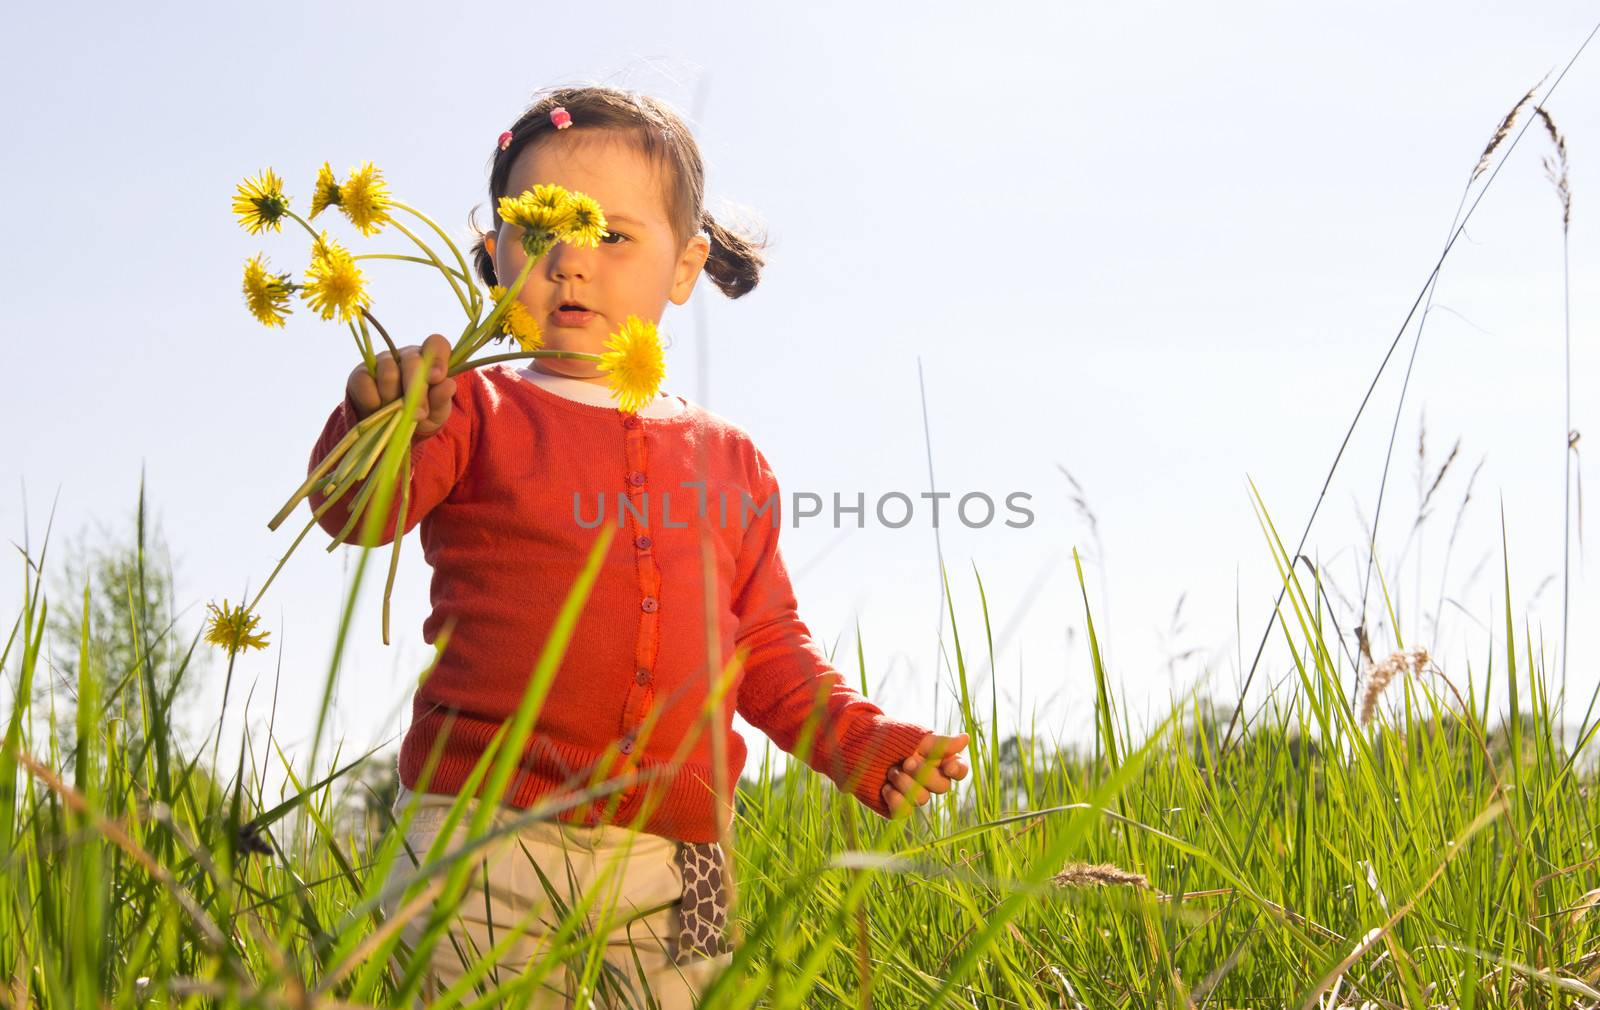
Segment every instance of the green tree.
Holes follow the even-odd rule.
[[[197,635],[179,635],[173,613],[175,577],[170,551],[158,525],[147,524],[143,478],[130,530],[95,521],[66,542],[61,563],[53,566],[47,582],[50,605],[47,630],[51,648],[50,675],[35,682],[35,704],[42,709],[54,703],[62,749],[70,754],[76,742],[70,713],[75,711],[87,586],[90,672],[101,686],[100,706],[104,720],[121,720],[121,737],[142,754],[147,725],[172,729],[171,713],[193,697],[197,678],[184,674],[196,654]]]

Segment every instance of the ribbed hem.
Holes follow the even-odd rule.
[[[851,793],[864,805],[886,819],[893,816],[881,792],[890,768],[916,752],[918,746],[931,730],[916,724],[893,719],[882,715],[872,715],[858,720],[842,738],[839,748],[845,773],[829,776],[841,790]]]
[[[621,766],[621,758],[613,754],[610,779],[636,769],[644,778],[622,791],[622,800],[614,793],[570,805],[553,816],[556,821],[586,826],[613,824],[688,842],[720,841],[727,816],[719,826],[711,765],[684,761],[676,766],[637,753],[629,766]],[[400,781],[409,789],[421,792],[458,794],[501,724],[463,711],[435,707],[415,719],[403,740],[399,758]],[[586,788],[592,771],[604,758],[605,752],[558,742],[536,733],[531,735],[520,764],[502,798],[502,804],[526,809],[539,802],[579,794]],[[721,806],[731,816],[734,789],[744,762],[745,749],[730,732],[726,798]],[[419,785],[422,771],[448,722],[448,733],[428,783]],[[634,821],[648,799],[655,805],[641,824]],[[615,801],[616,809],[606,817],[606,807]]]

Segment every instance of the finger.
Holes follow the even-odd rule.
[[[428,419],[441,425],[448,416],[451,407],[453,394],[455,389],[455,379],[452,377],[430,386],[427,395]]]
[[[919,764],[909,772],[910,780],[925,786],[940,786],[945,789],[949,788],[949,783],[944,775],[944,770],[936,764]]]
[[[419,352],[414,348],[403,348],[401,352],[401,364],[400,368],[402,377],[398,385],[397,398],[403,401],[410,395],[411,388],[417,378],[421,362]],[[427,388],[425,383],[411,415],[419,424],[428,420],[431,407],[427,394]]]
[[[441,334],[435,333],[426,338],[423,343],[423,348],[429,352],[430,362],[429,382],[436,383],[442,381],[445,377],[448,366],[448,360],[451,349],[448,340]]]
[[[400,393],[400,376],[399,367],[393,355],[387,352],[377,357],[376,389],[382,402],[387,403],[397,398]]]
[[[912,799],[920,805],[928,795],[928,791],[902,772],[899,772],[894,780],[895,787],[905,796]]]
[[[892,816],[898,816],[906,806],[906,802],[902,794],[891,786],[886,784],[881,791],[887,808]]]
[[[364,412],[369,413],[381,404],[378,387],[374,379],[364,368],[358,368],[347,385],[347,390],[353,402]]]
[[[945,757],[951,756],[959,752],[965,748],[969,741],[969,736],[964,733],[944,738],[947,744],[942,756]]]
[[[948,790],[950,783],[948,778],[939,766],[929,765],[910,777],[913,781],[934,792],[943,792]]]
[[[959,779],[965,777],[969,769],[967,765],[958,758],[952,757],[946,759],[940,768],[949,779]]]
[[[448,395],[443,398],[443,403],[436,403],[435,387],[430,387],[423,400],[416,407],[417,431],[424,434],[430,434],[442,428],[448,419],[451,409],[451,403]]]
[[[955,736],[945,736],[929,733],[923,740],[918,748],[918,753],[937,762],[963,748],[967,740],[966,733]]]
[[[405,395],[410,388],[422,364],[420,347],[408,347],[401,350],[403,380],[401,386],[400,395]]]

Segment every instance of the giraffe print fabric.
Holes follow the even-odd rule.
[[[683,888],[680,904],[680,928],[674,962],[681,965],[697,958],[717,957],[732,950],[725,936],[729,902],[729,893],[725,851],[718,842],[696,843],[678,842],[676,859],[682,872]]]

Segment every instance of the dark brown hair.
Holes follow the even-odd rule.
[[[704,205],[704,167],[697,144],[684,120],[666,103],[649,96],[603,86],[571,86],[545,90],[509,129],[513,137],[503,151],[497,147],[490,164],[489,189],[493,225],[488,233],[476,227],[476,208],[468,223],[478,236],[471,249],[479,277],[491,287],[499,282],[483,237],[496,231],[501,223],[498,213],[499,198],[506,195],[511,168],[520,152],[556,130],[549,113],[559,105],[572,116],[571,132],[583,129],[618,131],[636,145],[638,150],[665,172],[669,220],[679,249],[696,233],[704,230],[711,246],[704,270],[728,298],[737,298],[755,288],[764,260],[757,250],[766,246],[766,240],[756,242],[716,222]]]

